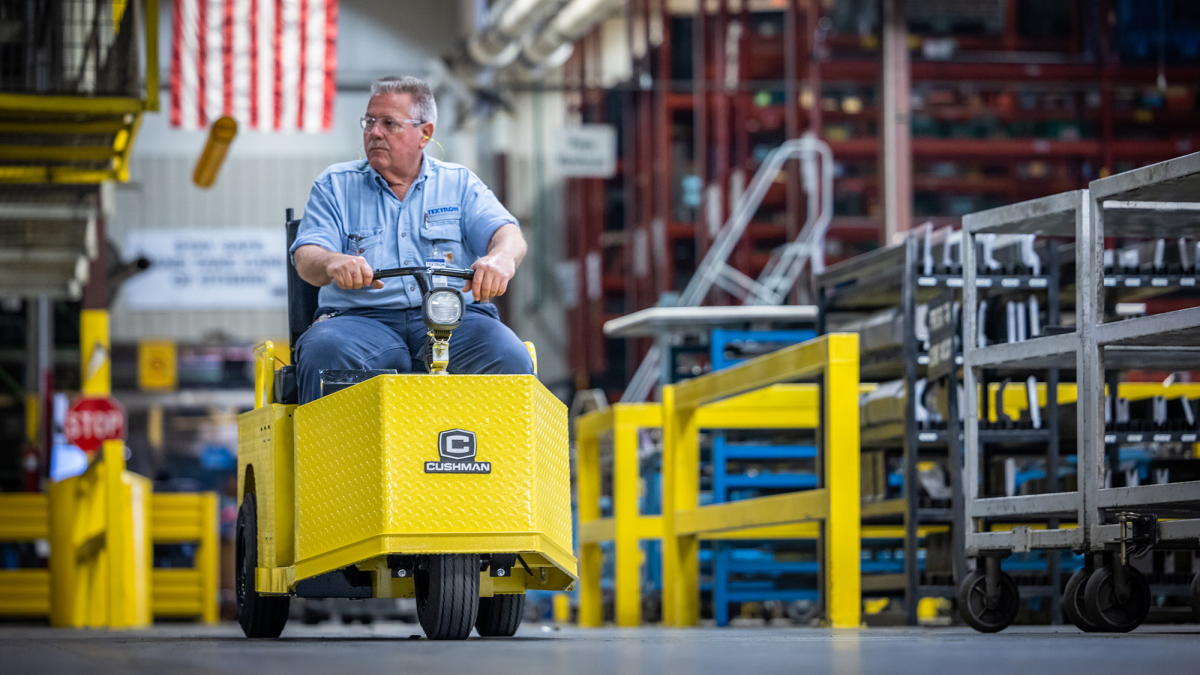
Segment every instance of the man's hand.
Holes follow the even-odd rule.
[[[382,289],[384,285],[382,280],[373,279],[373,271],[371,267],[363,257],[340,254],[334,254],[326,265],[325,270],[327,276],[342,289],[351,290],[363,288],[369,286],[376,289]]]
[[[476,271],[473,280],[467,281],[462,290],[471,291],[476,302],[486,302],[505,293],[509,280],[514,276],[517,263],[509,253],[501,251],[490,254],[475,261],[470,268]]]

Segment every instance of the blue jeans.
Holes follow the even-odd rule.
[[[343,309],[319,308],[315,317],[331,316],[315,322],[299,339],[295,348],[300,404],[320,398],[320,370],[394,369],[401,373],[425,373],[424,354],[427,335],[420,308],[404,309],[359,308]],[[497,308],[493,304],[476,303],[467,305],[461,325],[453,332],[450,342],[449,372],[453,374],[534,374],[533,363],[526,347],[513,331],[500,321]]]

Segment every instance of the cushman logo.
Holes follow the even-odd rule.
[[[459,429],[452,429],[440,432],[438,438],[438,449],[441,461],[426,461],[424,467],[425,473],[448,473],[491,474],[491,463],[475,461],[477,447],[475,434],[470,431]]]

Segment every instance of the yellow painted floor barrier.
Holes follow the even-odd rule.
[[[662,517],[642,515],[639,511],[638,433],[641,429],[662,428],[662,406],[656,403],[620,404],[581,417],[576,421],[578,494],[581,550],[580,595],[580,626],[600,626],[602,619],[600,589],[601,543],[614,541],[615,620],[618,626],[633,627],[641,622],[640,540],[662,539]],[[815,429],[818,421],[818,387],[810,384],[781,384],[706,405],[697,410],[698,429]],[[818,537],[817,523],[802,523],[705,534],[701,539],[809,539]],[[599,452],[601,439],[611,437],[613,457],[613,517],[601,519],[599,504],[601,482]]]
[[[219,525],[219,498],[215,492],[200,493],[160,493],[153,495],[151,503],[151,537],[154,544],[191,544],[195,546],[193,568],[153,568],[151,578],[151,605],[154,618],[197,618],[207,623],[216,623],[219,618],[219,578],[220,556]]]
[[[833,627],[858,627],[861,619],[860,567],[860,533],[858,336],[834,333],[765,355],[737,366],[664,387],[662,409],[664,428],[663,473],[663,617],[667,626],[691,626],[699,620],[699,539],[759,528],[816,523],[823,554],[822,595],[826,622]],[[817,466],[821,467],[820,486],[815,489],[699,507],[699,435],[705,407],[791,381],[817,383],[820,404],[808,410],[820,410]],[[797,426],[795,418],[805,415],[805,407],[796,406],[784,428]]]
[[[818,521],[822,553],[822,599],[826,622],[833,627],[859,627],[861,618],[860,539],[859,351],[857,334],[833,333],[747,361],[742,364],[663,388],[664,449],[663,454],[663,622],[670,626],[691,626],[699,620],[698,542],[703,535]],[[817,466],[821,467],[820,486],[809,490],[699,507],[699,412],[704,406],[786,382],[817,382],[820,407]]]
[[[644,429],[662,429],[662,406],[657,403],[618,403],[605,410],[587,413],[576,420],[579,527],[578,535],[582,551],[580,574],[579,625],[590,628],[602,625],[601,574],[602,565],[601,543],[614,542],[614,616],[617,626],[634,627],[641,623],[641,566],[644,561],[639,542],[662,539],[662,517],[655,515],[644,515],[639,512],[638,431]],[[813,384],[781,384],[700,407],[696,413],[698,429],[755,429],[816,428],[818,419],[818,386]],[[819,534],[819,522],[803,523],[703,534],[701,540],[765,539],[816,539]],[[605,440],[611,445],[613,517],[601,517],[599,502],[602,490],[601,449]],[[904,529],[902,525],[862,525],[861,539],[903,539]],[[921,526],[918,537],[949,530],[948,525]],[[863,585],[876,584],[878,578],[890,582],[892,574],[864,576]],[[873,389],[874,385],[860,385],[859,393]]]
[[[48,617],[50,612],[50,570],[46,568],[27,568],[23,569],[0,569],[0,616],[26,618]],[[11,543],[28,543],[48,539],[48,506],[45,493],[7,493],[0,495],[0,542]]]
[[[107,466],[124,465],[123,459],[106,466],[112,455],[107,454],[83,475],[54,485],[50,493],[0,493],[0,542],[17,543],[51,540],[51,568],[0,569],[0,617],[51,618],[54,625],[108,627],[143,625],[149,621],[144,608],[149,595],[149,614],[159,618],[196,618],[211,623],[219,619],[219,543],[218,498],[217,493],[152,493],[149,480],[128,472],[117,473],[118,504],[107,499],[112,486]],[[196,547],[194,568],[150,569],[152,544],[193,543]],[[109,538],[127,543],[129,551],[109,551]],[[74,563],[66,556],[54,555],[56,551],[74,551]],[[56,525],[52,528],[51,503]],[[63,604],[54,607],[52,597]]]

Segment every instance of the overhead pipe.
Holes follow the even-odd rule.
[[[515,61],[521,50],[521,41],[536,24],[551,14],[561,4],[562,0],[510,0],[490,11],[488,24],[470,36],[467,43],[467,52],[474,61],[483,66],[499,68],[507,66]]]
[[[584,36],[616,6],[621,4],[621,0],[573,0],[545,23],[544,27],[528,40],[521,52],[521,59],[528,68],[553,68],[562,65],[572,55],[574,42]]]

